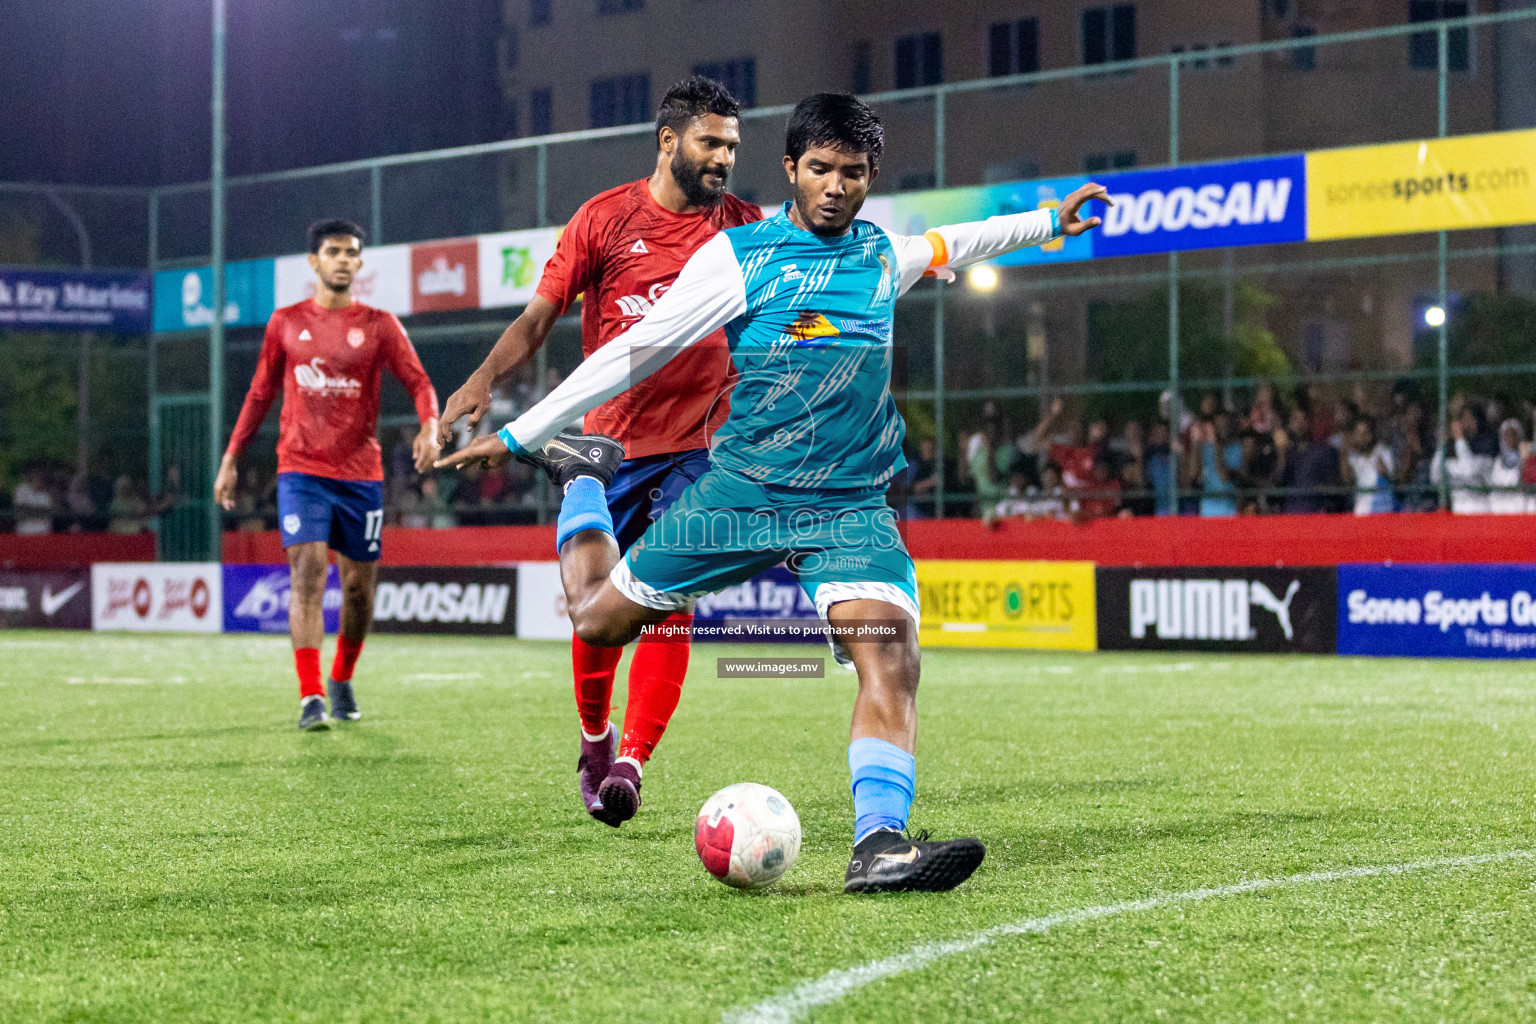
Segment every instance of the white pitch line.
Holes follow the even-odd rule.
[[[838,1000],[860,988],[889,977],[921,969],[944,958],[966,953],[1008,936],[1045,933],[1053,929],[1123,914],[1279,888],[1439,869],[1449,869],[1536,858],[1536,851],[1515,850],[1451,858],[1431,859],[1250,880],[1225,886],[1198,889],[1134,901],[1075,909],[999,925],[962,938],[918,946],[907,952],[847,969],[836,970],[750,1007],[728,1011],[722,1019],[725,1024],[790,1024],[803,1018],[810,1011]]]

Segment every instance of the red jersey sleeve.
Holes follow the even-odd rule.
[[[438,400],[433,386],[398,317],[386,311],[383,335],[383,351],[387,367],[412,396],[419,420],[424,424],[439,417]]]
[[[236,458],[240,456],[265,417],[282,386],[285,363],[281,321],[275,315],[269,319],[253,378],[225,452]]]
[[[593,284],[597,263],[591,237],[592,223],[588,204],[583,204],[561,234],[554,254],[546,264],[536,292],[554,305],[561,315],[565,314],[581,294]]]

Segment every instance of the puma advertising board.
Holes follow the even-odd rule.
[[[1334,653],[1337,640],[1337,570],[1332,567],[1264,568],[1254,567],[1196,567],[1190,568],[1096,569],[1099,648],[1109,650],[1179,650]]]

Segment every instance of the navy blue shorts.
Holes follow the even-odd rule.
[[[684,490],[711,467],[707,449],[683,451],[625,460],[606,489],[607,500],[620,552],[625,552],[642,536],[656,518],[677,500]]]
[[[369,562],[379,559],[383,516],[383,488],[381,482],[337,480],[303,473],[285,472],[277,476],[277,496],[280,530],[284,547],[306,542],[323,541],[332,549],[354,561]]]

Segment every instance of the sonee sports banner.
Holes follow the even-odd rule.
[[[1336,570],[1332,567],[1271,568],[1241,567],[1199,567],[1191,568],[1097,569],[1098,648],[1108,650],[1182,650],[1333,653],[1336,646]]]
[[[1536,657],[1536,565],[1443,565],[1341,565],[1338,570],[1338,653],[1352,655],[1503,658]]]

